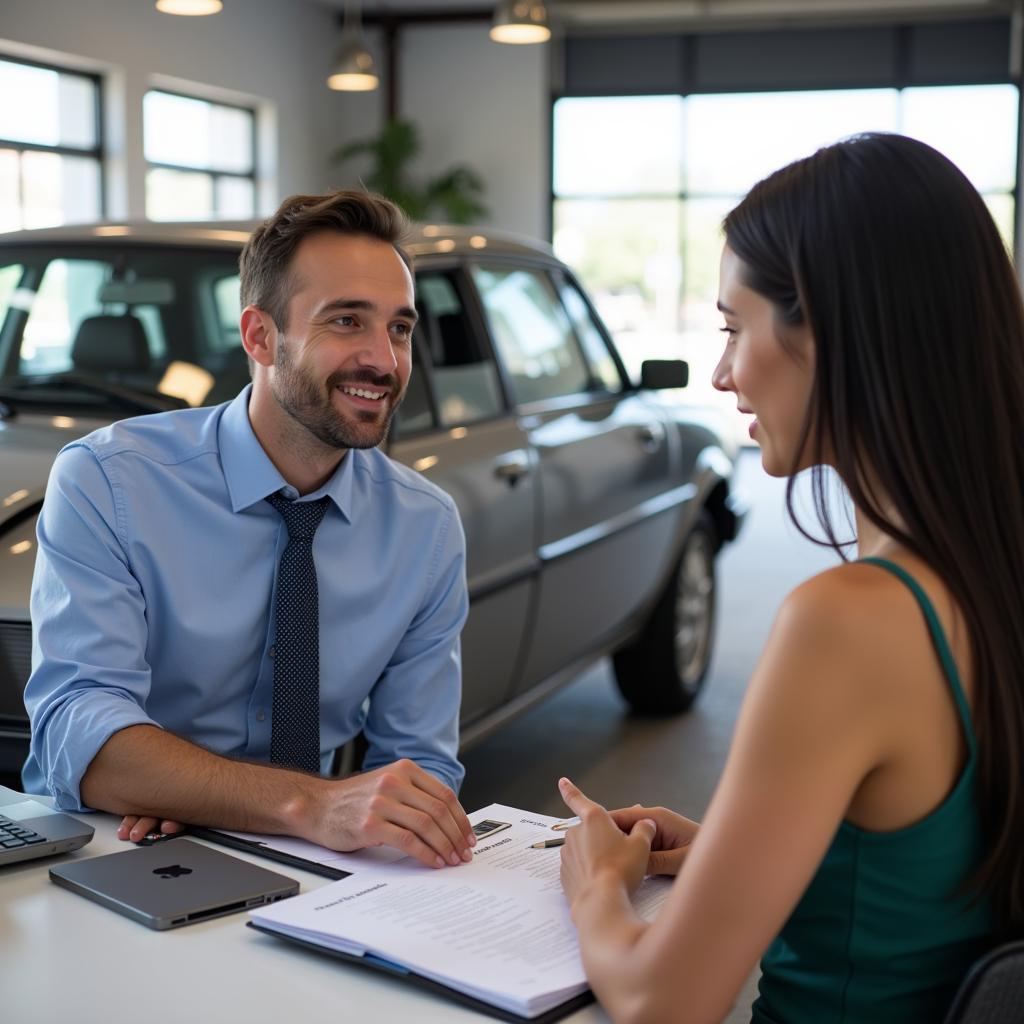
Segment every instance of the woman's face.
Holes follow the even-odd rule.
[[[815,358],[813,338],[807,326],[785,327],[786,346],[780,342],[773,304],[743,283],[743,261],[726,245],[722,253],[718,307],[725,317],[726,345],[711,380],[717,389],[735,393],[740,412],[755,414],[756,419],[750,426],[750,436],[760,444],[763,468],[772,476],[786,476],[792,471],[813,385]],[[805,449],[796,467],[802,469],[811,464]]]

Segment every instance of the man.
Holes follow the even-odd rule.
[[[418,475],[392,462],[377,449],[408,384],[415,313],[412,278],[398,244],[404,223],[398,209],[381,197],[341,190],[326,196],[293,196],[252,236],[241,257],[241,338],[252,369],[252,384],[227,405],[160,414],[116,423],[66,447],[54,464],[38,529],[39,549],[33,588],[34,668],[25,692],[33,739],[23,775],[26,790],[52,793],[63,809],[90,807],[126,815],[118,835],[135,841],[157,826],[173,833],[182,821],[253,832],[291,834],[343,851],[380,843],[398,847],[433,867],[471,859],[472,829],[454,793],[463,774],[456,756],[460,690],[458,637],[467,612],[464,539],[452,499]],[[334,750],[362,729],[370,743],[363,774],[343,779],[321,778]]]

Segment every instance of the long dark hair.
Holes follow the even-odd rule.
[[[1001,927],[1017,932],[1024,926],[1024,309],[1011,261],[984,201],[957,168],[930,146],[898,135],[866,134],[842,141],[782,169],[758,184],[724,222],[726,242],[743,262],[746,284],[772,302],[780,325],[808,324],[815,340],[815,381],[797,458],[808,448],[816,465],[826,452],[861,513],[932,567],[948,586],[968,625],[974,678],[973,717],[979,752],[979,803],[987,840],[986,856],[972,882],[989,896]],[[824,473],[817,464],[814,482],[815,506],[829,545],[842,547],[830,519]],[[794,513],[792,477],[787,490],[787,511],[805,535]]]

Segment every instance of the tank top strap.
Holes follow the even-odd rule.
[[[914,595],[925,617],[935,649],[938,654],[953,695],[960,717],[971,758],[976,752],[976,742],[970,708],[965,695],[959,673],[940,620],[929,597],[915,578],[903,568],[890,560],[873,557],[866,557],[858,561],[876,565],[890,572],[902,581]]]

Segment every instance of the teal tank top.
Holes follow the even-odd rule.
[[[985,850],[975,794],[977,753],[970,711],[942,626],[926,593],[903,568],[883,559],[865,558],[902,579],[920,604],[958,709],[968,748],[968,758],[957,783],[941,805],[924,819],[894,832],[869,832],[844,821],[801,900],[762,960],[759,996],[751,1010],[754,1024],[922,1024],[941,1021],[967,968],[989,945],[994,926],[989,904],[960,891],[981,861]]]

